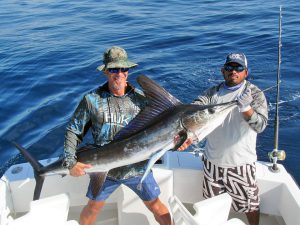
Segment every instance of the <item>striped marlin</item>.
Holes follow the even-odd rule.
[[[115,168],[135,163],[149,159],[145,173],[140,181],[140,185],[149,172],[156,161],[163,156],[166,151],[180,147],[186,140],[188,136],[199,141],[204,138],[217,127],[222,124],[225,119],[232,109],[238,105],[236,101],[214,105],[203,105],[183,104],[166,90],[144,75],[140,75],[137,80],[148,100],[147,106],[124,128],[116,135],[113,141],[103,146],[86,145],[78,149],[76,153],[78,162],[92,165],[92,167],[85,170],[87,174],[92,175],[93,189],[93,195],[96,196],[100,190],[106,178],[108,171]],[[63,159],[59,159],[51,164],[44,166],[37,161],[25,148],[14,142],[14,144],[29,162],[33,166],[36,183],[33,200],[39,199],[41,192],[45,176],[56,174],[57,175],[68,175],[70,171],[62,167]]]

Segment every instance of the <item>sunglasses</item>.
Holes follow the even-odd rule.
[[[241,72],[246,69],[241,65],[236,66],[226,65],[225,65],[224,68],[226,71],[231,72],[234,70],[237,72]]]
[[[129,68],[108,68],[109,73],[118,73],[119,71],[124,72],[130,71],[129,70]]]

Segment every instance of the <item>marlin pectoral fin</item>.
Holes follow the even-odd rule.
[[[102,188],[103,185],[106,179],[108,171],[104,172],[99,172],[91,173],[90,176],[90,180],[92,187],[91,185],[92,189],[92,194],[94,198],[96,197]]]
[[[153,155],[148,162],[146,170],[137,187],[138,190],[141,190],[142,186],[142,183],[148,174],[150,173],[151,169],[157,160],[162,157],[165,153],[167,151],[170,149],[170,146],[168,146],[164,148],[158,152]]]

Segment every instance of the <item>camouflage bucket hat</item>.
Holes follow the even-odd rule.
[[[102,71],[108,68],[132,68],[139,65],[129,61],[128,58],[126,51],[122,48],[120,47],[114,46],[109,49],[106,50],[103,55],[103,62],[104,64],[97,67],[98,71]]]

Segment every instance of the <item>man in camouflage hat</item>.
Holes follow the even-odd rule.
[[[72,176],[80,176],[85,175],[85,169],[91,168],[91,165],[81,163],[76,161],[76,148],[82,141],[84,136],[89,128],[91,128],[95,146],[96,145],[102,146],[112,141],[117,132],[127,125],[139,112],[146,105],[146,100],[142,92],[136,89],[127,81],[129,70],[138,65],[128,60],[127,52],[122,48],[114,46],[104,52],[103,59],[103,64],[96,69],[103,72],[107,79],[107,83],[86,94],[77,107],[68,125],[65,137],[64,150],[65,159],[63,165],[64,167],[69,169]],[[146,168],[147,161],[137,163],[117,168],[110,170],[102,188],[97,195],[94,194],[93,188],[97,178],[91,175],[91,179],[87,193],[87,197],[90,199],[80,215],[80,225],[94,224],[98,214],[104,205],[105,201],[110,195],[115,190],[122,184],[126,185],[136,193],[154,215],[156,220],[162,225],[171,225],[171,220],[170,213],[165,205],[159,199],[160,190],[151,172],[142,184],[141,190],[136,189]]]
[[[98,70],[101,71],[105,71],[106,69],[117,68],[132,68],[137,66],[138,65],[128,60],[128,57],[126,51],[122,48],[115,46],[114,46],[111,48],[106,50],[103,55],[103,62],[104,64],[97,67]]]

